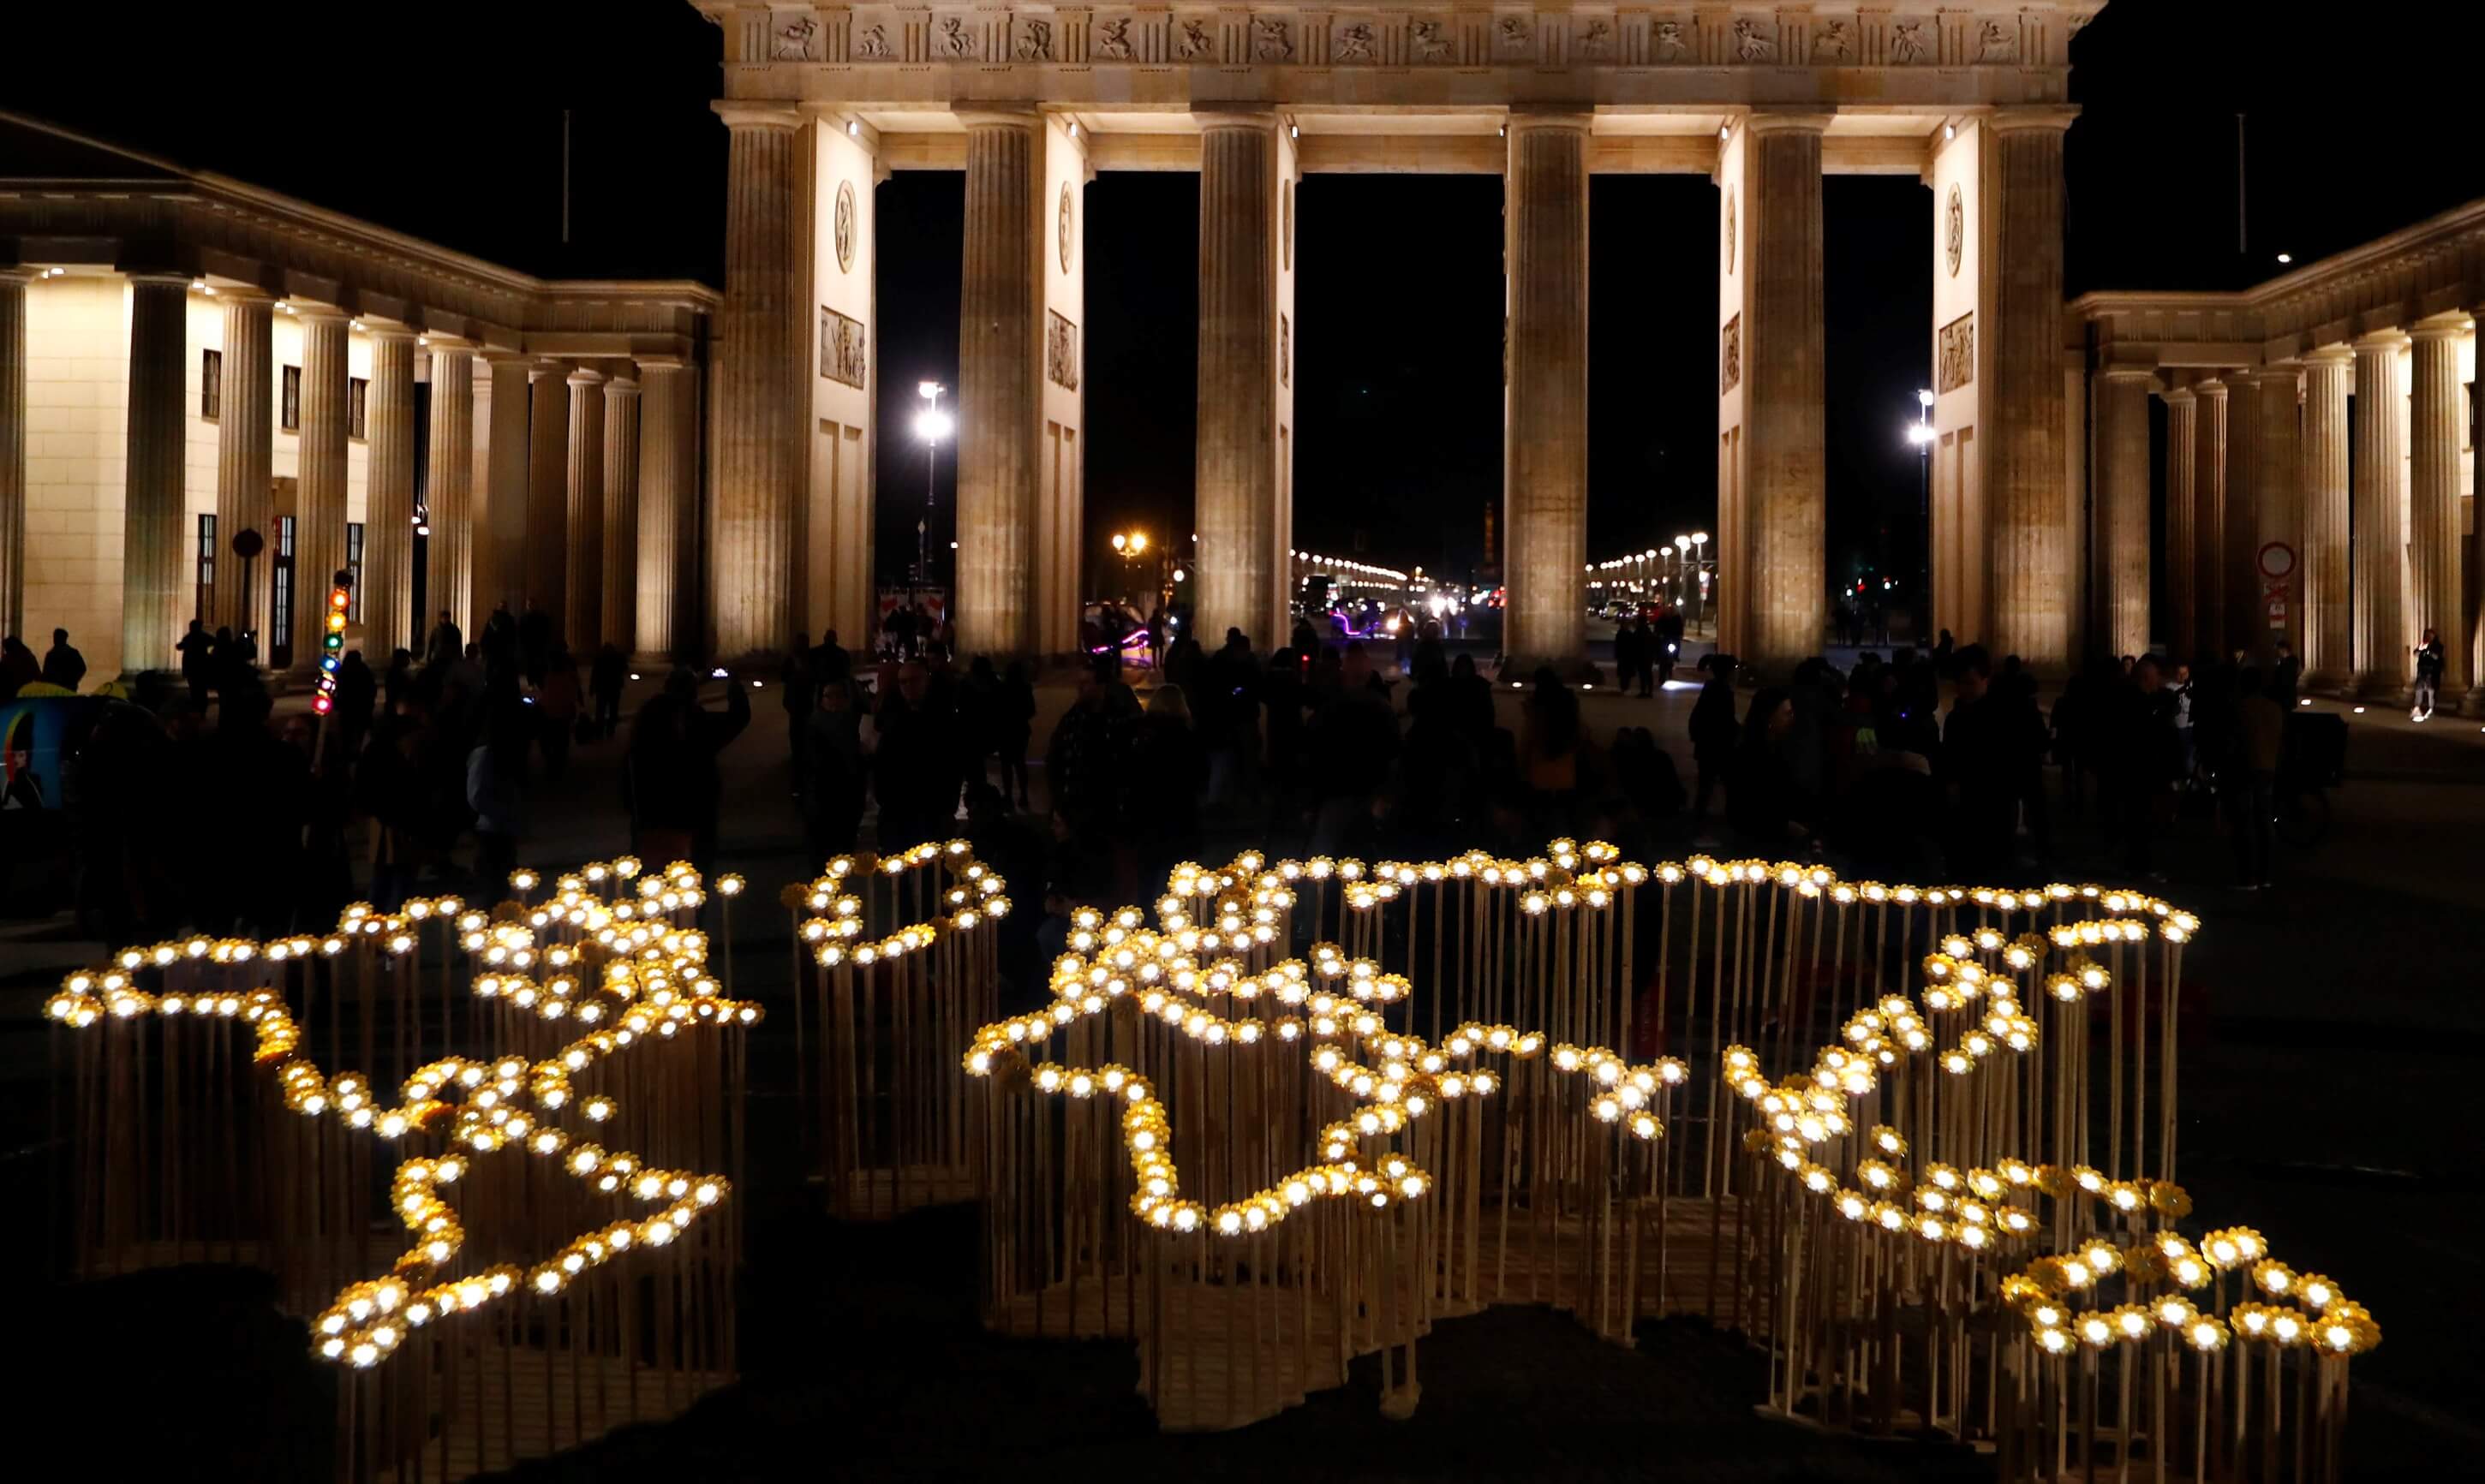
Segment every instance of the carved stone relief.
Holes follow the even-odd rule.
[[[938,44],[942,53],[950,58],[965,59],[975,57],[978,48],[976,37],[958,16],[943,17],[940,23],[941,36]]]
[[[1529,20],[1522,16],[1510,15],[1500,18],[1496,28],[1497,46],[1503,53],[1519,53],[1527,49],[1533,38],[1533,29]]]
[[[1732,391],[1740,382],[1740,317],[1738,313],[1727,322],[1722,331],[1720,395]]]
[[[1046,346],[1047,379],[1070,391],[1078,391],[1079,382],[1079,328],[1057,311],[1048,310],[1049,320]]]
[[[1688,42],[1683,22],[1673,20],[1659,20],[1654,23],[1652,35],[1652,55],[1657,62],[1674,62],[1688,56]]]
[[[1339,62],[1370,62],[1375,60],[1375,38],[1373,29],[1369,24],[1358,22],[1347,25],[1339,29],[1332,60]]]
[[[1587,21],[1580,36],[1578,49],[1581,56],[1593,59],[1605,57],[1610,54],[1613,37],[1613,29],[1610,23],[1600,19]]]
[[[1736,265],[1736,204],[1734,192],[1730,188],[1725,194],[1723,214],[1724,233],[1724,264],[1726,273],[1730,276],[1734,273]]]
[[[1963,198],[1961,187],[1954,182],[1950,188],[1945,207],[1944,235],[1947,266],[1950,277],[1956,277],[1962,265],[1965,236]]]
[[[866,60],[885,60],[893,55],[893,49],[888,38],[885,26],[875,24],[863,29],[856,41],[854,50],[856,57]]]
[[[1946,393],[1971,384],[1974,372],[1974,315],[1973,310],[1940,329],[1938,333],[1936,388],[1939,392]]]
[[[1271,17],[1255,17],[1252,22],[1253,53],[1255,60],[1266,62],[1291,61],[1294,57],[1295,47],[1288,20]]]
[[[1889,59],[1893,65],[1918,65],[1931,60],[1932,44],[1925,33],[1925,21],[1895,21],[1889,46]]]
[[[2019,40],[2015,29],[2001,21],[1988,19],[1982,25],[1980,32],[1978,62],[1981,64],[2015,64],[2019,59]]]
[[[778,19],[770,38],[770,57],[773,62],[810,62],[820,60],[818,24],[815,18],[806,13]]]
[[[1416,60],[1427,63],[1438,63],[1452,60],[1453,44],[1451,39],[1443,35],[1440,21],[1419,20],[1412,23],[1411,45]]]
[[[1097,54],[1108,60],[1129,61],[1133,57],[1133,47],[1128,32],[1133,21],[1126,17],[1104,20],[1100,24],[1095,48]]]
[[[867,387],[866,334],[860,322],[824,306],[822,310],[819,363],[822,375],[859,390]]]
[[[1279,367],[1281,387],[1291,387],[1291,317],[1281,312],[1280,323]]]
[[[1777,61],[1777,40],[1768,32],[1768,23],[1748,18],[1734,20],[1734,31],[1737,60],[1747,64]]]
[[[1853,29],[1848,22],[1842,20],[1831,20],[1826,22],[1814,38],[1813,53],[1816,59],[1847,60],[1853,53]]]
[[[1207,56],[1214,50],[1214,40],[1203,20],[1188,19],[1182,22],[1181,31],[1175,42],[1178,57],[1184,60],[1193,60]]]
[[[1053,60],[1051,24],[1044,19],[1029,17],[1021,21],[1021,29],[1016,40],[1014,54],[1018,60],[1047,62]]]
[[[1057,211],[1057,236],[1058,254],[1062,271],[1067,274],[1072,268],[1075,238],[1074,204],[1072,188],[1066,181],[1061,188]]]
[[[856,197],[851,181],[840,181],[835,198],[833,221],[833,243],[840,273],[851,272],[855,246],[856,217]]]

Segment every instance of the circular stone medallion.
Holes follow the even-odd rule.
[[[1964,214],[1962,191],[1958,184],[1953,183],[1949,192],[1945,211],[1945,246],[1948,273],[1954,278],[1961,268],[1964,244]]]

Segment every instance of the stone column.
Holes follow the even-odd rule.
[[[2193,626],[2179,640],[2183,654],[2200,674],[2224,653],[2224,507],[2226,472],[2226,426],[2229,391],[2223,381],[2211,380],[2196,384],[2195,472],[2192,487]]]
[[[1990,153],[1986,180],[1999,199],[1987,203],[1992,255],[1981,268],[1989,284],[1986,368],[1993,381],[1986,465],[1992,632],[1987,643],[1996,657],[2015,653],[2040,671],[2068,667],[2075,606],[2071,510],[2065,477],[2062,304],[2063,139],[2071,115],[2064,109],[2005,111],[1986,120]]]
[[[2403,576],[2406,528],[2402,487],[2404,449],[2400,428],[2402,383],[2398,359],[2409,337],[2391,329],[2354,341],[2356,391],[2354,406],[2353,534],[2355,653],[2359,694],[2395,704],[2406,695],[2412,671],[2411,639],[2406,631]]]
[[[295,315],[302,334],[301,420],[298,455],[295,586],[289,675],[299,688],[314,684],[321,668],[328,591],[336,573],[345,567],[346,548],[349,418],[348,320],[342,310],[297,306]]]
[[[1748,538],[1740,543],[1745,571],[1721,578],[1741,580],[1749,594],[1743,605],[1750,661],[1772,680],[1783,680],[1801,660],[1820,652],[1826,642],[1824,337],[1821,177],[1823,117],[1757,115],[1744,123],[1752,135],[1745,159],[1747,304],[1742,334]]]
[[[272,644],[265,631],[277,536],[273,522],[271,455],[273,428],[272,301],[263,295],[235,289],[218,291],[223,308],[222,393],[219,422],[216,494],[219,575],[212,624],[257,632],[262,663]],[[260,556],[245,563],[231,555],[231,541],[245,529],[258,532],[266,545]],[[228,560],[237,580],[223,580]]]
[[[789,641],[798,486],[805,477],[801,418],[804,359],[794,336],[804,282],[797,260],[796,109],[784,104],[721,103],[715,106],[730,129],[725,302],[721,355],[722,447],[709,555],[717,652],[727,659],[777,651]]]
[[[565,607],[560,616],[562,637],[574,653],[590,653],[598,641],[603,614],[604,509],[605,499],[605,376],[581,368],[567,378],[569,397],[565,568]]]
[[[615,375],[606,385],[604,418],[604,481],[601,620],[597,630],[598,642],[629,647],[636,637],[638,528],[641,384],[625,375]]]
[[[2097,555],[2107,628],[2101,638],[2115,656],[2144,654],[2149,642],[2150,477],[2147,400],[2155,377],[2147,369],[2116,367],[2102,370],[2094,378],[2097,528],[2102,538]]]
[[[2221,511],[2222,538],[2219,556],[2222,599],[2217,655],[2225,656],[2240,649],[2253,654],[2267,648],[2258,610],[2261,585],[2256,560],[2259,539],[2261,384],[2253,372],[2237,372],[2227,376],[2228,392],[2225,440],[2226,453]]]
[[[2471,459],[2474,485],[2471,491],[2472,529],[2466,554],[2462,635],[2472,655],[2485,638],[2485,457],[2475,457]],[[2461,710],[2468,715],[2485,715],[2485,660],[2471,672],[2471,687]],[[2485,430],[2485,375],[2479,375],[2471,385],[2470,426],[2472,434]],[[2477,347],[2485,351],[2485,337],[2479,337]]]
[[[414,407],[414,334],[409,329],[371,330],[370,376],[367,393],[367,494],[363,565],[362,648],[368,662],[384,670],[394,649],[415,642],[411,606],[415,429]]]
[[[2256,516],[2240,578],[2246,583],[2250,643],[2255,657],[2274,661],[2276,643],[2282,637],[2301,655],[2303,647],[2301,588],[2303,583],[2299,452],[2297,446],[2300,373],[2295,365],[2263,369],[2253,376],[2258,398],[2254,418],[2253,504]],[[2270,630],[2263,605],[2272,583],[2260,573],[2259,549],[2275,541],[2297,553],[2298,565],[2287,581],[2290,588],[2286,630],[2281,634]]]
[[[477,502],[474,498],[474,355],[470,347],[444,344],[440,337],[431,337],[430,416],[425,500],[432,533],[428,541],[426,570],[426,613],[418,616],[417,630],[426,634],[440,612],[447,611],[468,641],[480,636],[474,609]]]
[[[2196,503],[2198,400],[2191,388],[2178,388],[2167,392],[2168,425],[2165,475],[2167,517],[2165,571],[2169,602],[2160,635],[2170,656],[2190,646],[2195,633],[2198,608],[2195,584]]]
[[[646,662],[691,657],[700,647],[698,464],[697,368],[679,360],[643,357],[639,362],[644,387],[641,411],[637,522],[635,654]],[[867,646],[869,635],[853,641]]]
[[[1276,534],[1275,388],[1277,381],[1276,279],[1278,176],[1272,113],[1204,114],[1201,118],[1195,526],[1199,540],[1195,573],[1195,634],[1213,651],[1230,626],[1260,638],[1280,579],[1272,570]]]
[[[123,617],[123,674],[127,677],[177,669],[175,643],[184,618],[184,474],[186,427],[187,275],[129,274],[131,316],[127,392]]]
[[[1042,126],[1031,115],[962,114],[968,131],[957,453],[957,540],[953,603],[960,653],[1006,657],[1027,653],[1035,643],[1032,605],[1032,540],[1040,474],[1035,449],[1041,425],[1042,261],[1030,242],[1042,181]],[[1209,243],[1203,234],[1202,336],[1211,308],[1207,295]],[[1202,422],[1199,460],[1208,460],[1209,424]],[[1211,209],[1203,172],[1203,228]],[[1203,377],[1211,346],[1202,338]],[[1244,624],[1255,610],[1238,604]]]
[[[2419,324],[2413,332],[2410,538],[2417,632],[2412,646],[2427,628],[2439,630],[2446,659],[2439,704],[2454,704],[2464,696],[2471,676],[2463,610],[2459,473],[2462,448],[2466,439],[2466,393],[2459,375],[2459,351],[2470,327],[2464,316],[2447,316]]]
[[[22,634],[23,620],[26,472],[25,468],[26,377],[27,362],[26,332],[27,288],[33,277],[29,269],[0,268],[0,633]]]
[[[495,607],[505,604],[514,616],[522,606],[528,580],[527,559],[530,502],[530,362],[518,354],[495,351],[484,356],[489,391],[487,426],[484,430],[484,473],[473,605],[477,634]]]
[[[2298,558],[2303,580],[2306,688],[2343,694],[2353,682],[2355,628],[2351,593],[2349,409],[2355,375],[2354,355],[2342,347],[2330,347],[2307,356],[2300,463],[2302,541]]]
[[[1585,661],[1584,592],[1588,418],[1588,117],[1585,113],[1512,113],[1507,133],[1505,248],[1508,314],[1504,447],[1508,596],[1503,645],[1508,672],[1521,676],[1543,664],[1567,676]],[[1782,175],[1801,176],[1804,141],[1811,141],[1816,172],[1818,135],[1795,128],[1763,139],[1754,154],[1776,148]],[[1797,177],[1779,190],[1779,219],[1802,251],[1804,195]],[[1755,245],[1768,241],[1767,231],[1755,228]],[[1810,209],[1817,216],[1816,175]]]
[[[556,625],[563,621],[566,609],[569,422],[570,392],[566,384],[567,368],[557,364],[537,363],[528,372],[531,409],[524,607],[539,609]]]

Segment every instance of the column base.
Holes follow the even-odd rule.
[[[2466,691],[2458,706],[2460,714],[2469,716],[2485,716],[2485,685]]]
[[[2301,679],[2299,688],[2302,693],[2340,699],[2350,698],[2353,691],[2351,678],[2343,673],[2331,671],[2307,671]]]
[[[2366,702],[2402,706],[2412,703],[2413,686],[2411,681],[2392,672],[2367,672],[2359,676],[2354,698]]]

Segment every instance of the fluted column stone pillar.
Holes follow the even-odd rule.
[[[273,405],[272,300],[240,288],[218,293],[223,309],[223,341],[216,495],[220,579],[215,585],[215,623],[258,634],[262,661],[271,646],[266,629],[276,539],[273,517],[272,463]],[[257,531],[266,544],[262,555],[246,563],[233,560],[235,581],[222,580],[232,539],[244,530]]]
[[[470,347],[445,344],[440,337],[431,337],[430,412],[425,500],[431,532],[426,556],[426,613],[418,616],[417,629],[426,633],[443,611],[470,640],[480,633],[474,612],[477,501],[474,498],[474,355]]]
[[[2349,407],[2356,375],[2353,352],[2333,346],[2307,356],[2301,459],[2302,566],[2305,576],[2306,687],[2341,694],[2353,684],[2356,631],[2351,592]]]
[[[494,608],[505,605],[514,615],[522,606],[529,579],[527,561],[530,504],[530,361],[510,351],[486,353],[483,365],[488,379],[487,422],[483,429],[482,516],[479,526],[473,606],[478,634]]]
[[[2263,623],[2258,614],[2261,584],[2257,572],[2258,530],[2260,518],[2259,429],[2262,402],[2261,385],[2255,374],[2245,372],[2228,375],[2225,473],[2221,510],[2221,577],[2220,657],[2241,650],[2251,653],[2263,648]]]
[[[1747,586],[1748,661],[1777,680],[1825,645],[1825,411],[1821,154],[1825,117],[1761,115],[1746,120],[1752,138],[1746,160],[1748,297],[1743,328],[1742,373],[1746,401],[1748,543],[1743,573],[1723,576]]]
[[[2471,510],[2475,514],[2465,555],[2463,615],[2460,633],[2472,657],[2485,645],[2485,456],[2471,459],[2472,479]],[[2468,715],[2485,715],[2485,660],[2479,660],[2471,670],[2471,685],[2461,709]],[[2485,375],[2480,375],[2470,383],[2471,443],[2476,432],[2485,431]],[[2476,345],[2485,349],[2485,336],[2480,336]]]
[[[602,605],[596,641],[627,647],[635,640],[638,591],[635,567],[638,550],[641,385],[627,375],[614,375],[605,387],[601,574]]]
[[[1031,543],[1040,486],[1036,441],[1041,428],[1040,349],[1043,336],[1041,262],[1029,243],[1041,193],[1043,127],[1031,115],[975,114],[964,116],[968,140],[959,392],[955,622],[962,654],[1024,655],[1034,646]],[[1204,266],[1202,313],[1208,315]]]
[[[1199,542],[1195,573],[1195,631],[1213,649],[1230,626],[1256,636],[1264,632],[1280,578],[1273,570],[1276,531],[1275,391],[1277,380],[1277,162],[1273,113],[1207,114],[1201,135],[1195,525]]]
[[[570,392],[566,382],[567,366],[539,362],[528,371],[531,409],[526,541],[526,589],[523,607],[541,610],[556,626],[564,620],[567,569],[568,479]]]
[[[174,670],[176,635],[183,621],[184,521],[183,482],[185,457],[188,277],[134,273],[129,275],[130,317],[123,530],[122,669],[126,677]]]
[[[698,647],[700,628],[697,484],[697,372],[696,366],[671,359],[642,358],[639,364],[643,383],[641,410],[636,569],[636,656],[648,661],[690,657]],[[867,646],[868,635],[855,640]]]
[[[1566,675],[1585,661],[1584,606],[1588,416],[1588,114],[1513,112],[1508,124],[1505,226],[1509,326],[1504,451],[1508,593],[1503,648],[1516,673],[1547,664]],[[1801,234],[1801,189],[1781,191],[1794,201],[1780,210]],[[1808,136],[1796,130],[1795,155]],[[1789,172],[1801,175],[1799,158]]]
[[[2062,366],[2063,139],[2071,115],[2062,109],[2016,111],[2004,109],[1985,121],[1995,163],[1986,177],[2000,197],[1986,206],[1993,229],[1991,252],[1981,270],[1988,278],[1987,369],[1993,380],[1986,498],[1992,620],[1988,643],[1995,655],[2017,654],[2038,669],[2061,670],[2070,663],[2075,604],[2071,514],[2063,451],[2065,393]]]
[[[2103,640],[2115,656],[2144,654],[2149,642],[2150,477],[2148,399],[2155,376],[2148,369],[2113,367],[2097,373],[2093,393],[2101,574],[2107,628]]]
[[[2464,316],[2421,323],[2413,331],[2409,544],[2416,613],[2414,644],[2427,628],[2439,631],[2446,658],[2440,697],[2453,704],[2465,694],[2471,680],[2470,655],[2463,621],[2462,569],[2459,473],[2467,428],[2467,394],[2460,378],[2459,352],[2470,326]]]
[[[798,485],[805,476],[801,419],[804,362],[795,336],[801,282],[797,261],[796,128],[802,118],[789,104],[719,103],[730,134],[725,302],[721,353],[722,453],[709,555],[717,652],[728,658],[774,652],[790,641]]]
[[[2193,627],[2181,639],[2185,655],[2200,670],[2216,662],[2223,653],[2225,530],[2224,511],[2226,477],[2226,441],[2229,390],[2223,381],[2212,380],[2196,384],[2195,472],[2192,490]]]
[[[2176,388],[2164,396],[2168,411],[2165,478],[2167,518],[2165,570],[2169,603],[2160,634],[2170,654],[2178,653],[2192,644],[2198,611],[2195,582],[2197,445],[2198,401],[2191,388]]]
[[[367,487],[363,574],[363,647],[368,662],[384,668],[394,649],[413,644],[412,560],[415,447],[414,369],[415,336],[410,330],[385,329],[371,331],[370,376],[367,395]]]
[[[302,335],[301,415],[297,465],[295,567],[290,675],[298,686],[313,684],[320,673],[329,585],[346,563],[349,408],[348,320],[341,310],[298,306],[294,314]]]
[[[25,452],[27,345],[26,338],[27,290],[34,275],[27,269],[0,266],[0,633],[22,634],[23,622],[26,474]]]
[[[2303,580],[2299,453],[2297,445],[2300,371],[2290,364],[2260,370],[2252,379],[2258,391],[2253,426],[2255,452],[2253,468],[2254,520],[2242,574],[2249,595],[2249,641],[2254,656],[2274,660],[2276,646],[2282,638],[2302,654]],[[2259,550],[2275,542],[2296,553],[2297,565],[2285,583],[2291,588],[2285,630],[2272,631],[2262,606],[2272,583],[2260,571]]]
[[[2394,702],[2405,696],[2412,667],[2411,639],[2405,625],[2404,549],[2407,535],[2401,486],[2405,451],[2400,426],[2402,385],[2399,357],[2409,338],[2397,331],[2384,331],[2354,341],[2356,389],[2353,489],[2354,604],[2358,691],[2364,696]]]
[[[583,368],[568,376],[569,399],[567,482],[567,525],[564,548],[566,605],[561,618],[564,640],[576,653],[588,653],[598,641],[603,613],[605,400],[605,376]]]

